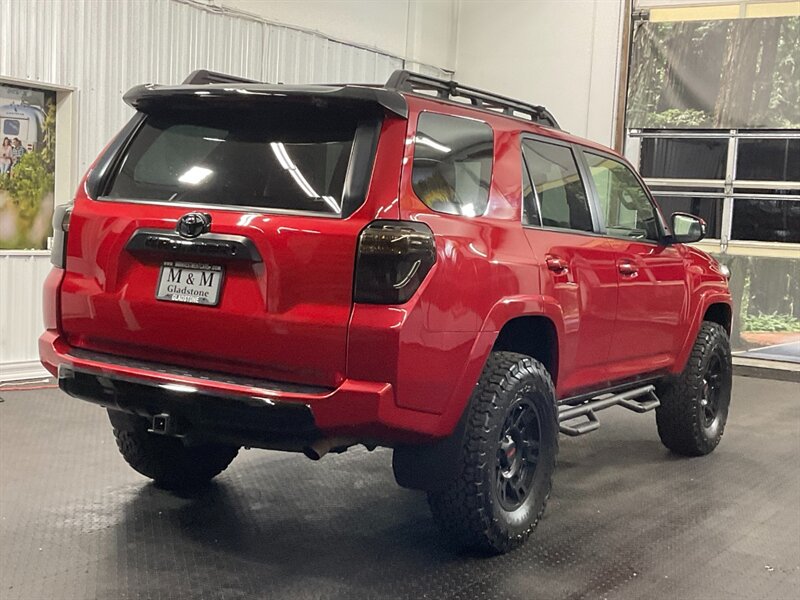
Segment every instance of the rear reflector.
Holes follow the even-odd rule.
[[[54,211],[53,222],[53,244],[51,252],[51,263],[56,266],[61,268],[65,268],[67,238],[70,218],[73,206],[71,204],[57,206]]]
[[[357,257],[354,292],[354,302],[378,304],[402,304],[409,300],[419,287],[435,263],[436,257],[434,234],[424,223],[401,221],[375,221],[366,227],[360,234]]]

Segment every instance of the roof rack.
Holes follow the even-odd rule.
[[[206,84],[229,83],[261,83],[254,80],[202,69],[191,72],[183,82],[184,85],[195,84]]]
[[[555,118],[545,107],[526,103],[472,87],[465,86],[453,81],[444,80],[404,70],[396,70],[390,77],[385,85],[387,89],[416,93],[435,92],[437,98],[452,102],[456,98],[466,98],[473,107],[494,111],[499,111],[508,116],[529,119],[535,123],[556,129],[560,128]]]

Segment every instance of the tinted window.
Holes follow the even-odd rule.
[[[523,178],[522,197],[523,206],[522,217],[523,224],[528,225],[537,226],[541,225],[541,220],[539,215],[538,202],[528,169],[523,158],[522,165]]]
[[[642,176],[650,178],[724,179],[727,159],[728,139],[697,139],[643,138],[641,143],[640,154],[640,171]]]
[[[734,199],[731,239],[800,243],[800,201],[786,200]]]
[[[540,206],[541,221],[543,226],[588,231],[593,231],[593,226],[586,193],[572,150],[563,146],[526,139],[523,143],[523,152]]]
[[[235,205],[341,214],[343,189],[358,122],[343,111],[328,111],[304,107],[303,111],[288,106],[282,111],[263,111],[223,110],[149,116],[131,144],[107,195],[111,197],[219,205]]]
[[[707,223],[707,237],[719,239],[721,235],[723,198],[672,196],[661,195],[657,193],[656,200],[666,220],[670,223],[672,213],[677,212],[689,213],[701,218]]]
[[[787,181],[800,181],[800,139],[740,139],[738,143],[736,180]]]
[[[412,178],[414,193],[430,208],[439,212],[469,216],[482,215],[487,207],[493,159],[493,131],[486,123],[463,118],[424,112],[419,117],[415,142]]]
[[[625,164],[607,157],[586,152],[585,154],[597,192],[608,234],[616,236],[646,239],[657,241],[659,237],[656,212],[645,191],[634,174]]]

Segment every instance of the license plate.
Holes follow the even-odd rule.
[[[219,265],[164,261],[161,268],[155,297],[159,300],[197,304],[209,306],[216,306],[219,301],[224,273],[223,267]]]

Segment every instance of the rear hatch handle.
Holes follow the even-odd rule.
[[[171,255],[200,258],[217,258],[229,260],[238,260],[256,263],[264,262],[256,246],[250,238],[239,235],[207,233],[195,238],[187,239],[176,232],[160,229],[137,229],[126,244],[126,250],[135,254],[148,254]]]

